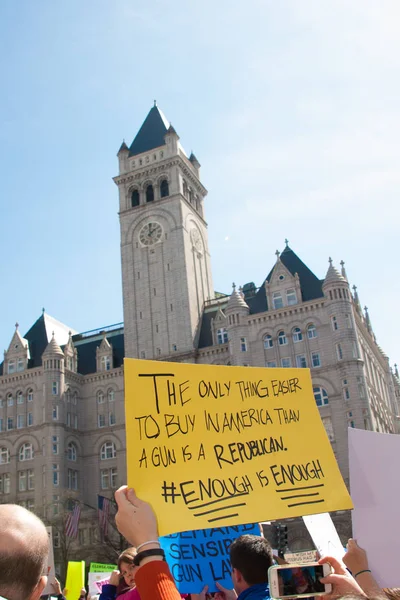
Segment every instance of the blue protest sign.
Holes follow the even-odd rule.
[[[209,585],[209,592],[218,591],[215,585],[216,581],[225,587],[232,588],[231,569],[229,558],[229,548],[234,539],[244,534],[261,535],[259,523],[244,525],[188,531],[169,535],[160,538],[161,547],[165,550],[166,560],[173,575],[180,594],[199,593],[205,585]]]

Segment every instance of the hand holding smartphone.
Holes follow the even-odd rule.
[[[331,593],[333,587],[329,584],[322,584],[319,580],[330,574],[332,570],[328,563],[321,565],[317,563],[276,566],[271,566],[268,573],[270,592],[271,597],[275,599],[302,598],[325,595]]]

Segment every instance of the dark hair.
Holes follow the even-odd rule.
[[[134,559],[137,553],[135,547],[130,547],[125,550],[119,555],[117,564],[118,568],[118,570],[121,570],[121,563],[124,562],[128,564],[133,564]]]
[[[262,537],[254,535],[243,535],[234,540],[230,547],[230,560],[232,567],[240,571],[244,579],[248,585],[254,585],[260,583],[268,582],[268,569],[273,563],[272,549],[268,541]]]

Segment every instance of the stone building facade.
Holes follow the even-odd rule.
[[[343,261],[338,271],[331,260],[325,277],[319,280],[287,244],[281,252],[277,252],[270,271],[259,287],[250,282],[226,295],[214,293],[204,203],[207,192],[200,179],[200,165],[193,153],[188,157],[180,143],[178,135],[155,104],[150,111],[129,149],[124,142],[118,152],[119,174],[114,178],[119,190],[124,323],[80,334],[44,312],[23,337],[17,325],[0,368],[0,502],[17,502],[33,510],[53,526],[56,562],[62,574],[65,558],[110,561],[121,548],[122,541],[110,525],[108,544],[101,543],[96,510],[98,494],[111,498],[114,489],[126,481],[123,357],[215,364],[270,367],[295,367],[311,369],[315,399],[345,481],[348,482],[347,428],[352,427],[397,434],[399,423],[400,382],[397,368],[392,372],[388,359],[376,341],[367,309],[362,310],[356,287],[350,288]],[[77,499],[82,509],[78,538],[72,542],[62,533],[66,514]],[[309,539],[297,519],[289,527],[289,546],[294,550],[310,547]],[[336,514],[334,518],[340,535],[350,535],[348,514]]]

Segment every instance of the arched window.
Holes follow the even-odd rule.
[[[161,198],[169,196],[169,185],[167,180],[165,179],[161,181],[160,188],[160,196]]]
[[[114,390],[110,389],[109,391],[108,389],[108,400],[109,402],[113,402],[115,399],[115,394]]]
[[[28,402],[32,402],[33,400],[33,390],[31,389],[29,389],[27,393],[27,400]]]
[[[104,393],[101,391],[100,390],[97,394],[97,403],[100,404],[104,403],[105,401],[104,397]]]
[[[101,460],[106,460],[111,459],[116,457],[116,451],[115,444],[112,442],[106,442],[102,445],[100,455]]]
[[[32,444],[28,443],[25,443],[20,447],[19,452],[19,461],[23,461],[32,460],[34,456],[34,452]]]
[[[9,450],[5,447],[1,447],[0,450],[0,464],[6,464],[10,462],[10,455]]]
[[[77,458],[77,454],[78,454],[76,445],[72,442],[69,442],[67,448],[67,456],[68,460],[76,462]]]
[[[317,330],[314,324],[312,323],[308,325],[307,330],[307,335],[309,339],[312,339],[317,337]]]
[[[268,335],[265,335],[263,339],[264,339],[264,349],[268,349],[273,347],[273,340],[271,335],[267,334]]]
[[[314,386],[313,389],[314,396],[317,406],[329,405],[329,400],[328,395],[325,389],[319,386]]]
[[[149,202],[154,201],[154,190],[152,185],[150,184],[149,184],[146,189],[146,202]]]
[[[278,334],[278,341],[279,345],[286,345],[287,343],[287,339],[285,334],[284,331],[280,331]]]
[[[22,391],[18,391],[16,395],[17,400],[17,404],[22,404],[24,403],[24,399],[23,396]]]
[[[302,341],[303,337],[300,328],[297,327],[292,330],[292,332],[293,342],[296,343]]]
[[[12,393],[9,393],[7,396],[7,405],[8,407],[13,406],[14,402],[13,398]]]
[[[136,189],[132,191],[131,198],[131,206],[134,207],[139,206],[140,202],[140,198],[139,191]]]

